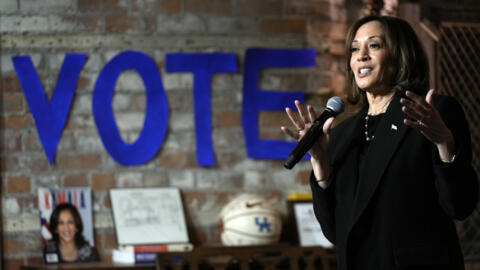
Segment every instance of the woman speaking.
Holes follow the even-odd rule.
[[[454,221],[463,219],[470,215],[476,206],[478,197],[478,188],[476,175],[471,165],[471,151],[469,130],[462,108],[454,98],[435,94],[429,87],[429,76],[427,59],[419,41],[409,24],[399,18],[379,16],[368,16],[353,24],[346,38],[346,60],[349,101],[364,104],[356,114],[332,128],[333,117],[326,121],[323,127],[323,134],[310,149],[312,167],[311,182],[315,214],[327,238],[337,246],[338,269],[366,269],[370,270],[407,269],[464,269],[464,263]],[[298,114],[287,108],[286,112],[297,130],[281,127],[284,132],[299,141],[317,116],[310,105],[306,109],[296,100]]]

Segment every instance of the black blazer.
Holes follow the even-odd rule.
[[[338,269],[365,269],[369,270],[408,269],[464,269],[464,262],[453,219],[464,219],[475,209],[478,197],[478,187],[476,175],[471,165],[471,153],[469,129],[461,106],[454,98],[438,95],[434,95],[434,104],[453,133],[457,149],[455,162],[446,165],[440,161],[435,145],[418,131],[403,124],[404,114],[401,110],[400,96],[396,94],[375,132],[375,138],[370,144],[364,158],[362,170],[358,170],[358,134],[363,133],[368,105],[332,129],[331,135],[330,156],[333,168],[330,186],[324,190],[318,186],[312,172],[311,183],[315,214],[320,223],[325,236],[337,246]]]

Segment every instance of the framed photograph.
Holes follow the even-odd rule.
[[[317,220],[314,214],[313,207],[313,202],[310,200],[300,200],[298,201],[291,201],[291,208],[295,222],[296,232],[298,236],[298,244],[305,247],[312,246],[321,246],[327,248],[332,248],[333,244],[325,237]]]
[[[83,235],[85,239],[92,247],[94,243],[92,210],[91,187],[86,187],[55,188],[47,188],[41,187],[37,189],[38,207],[40,215],[42,244],[45,248],[47,241],[52,240],[52,233],[49,228],[49,223],[51,215],[57,205],[64,203],[72,204],[77,210],[81,219],[83,227]]]
[[[66,210],[74,220],[74,225],[76,229],[79,224],[83,227],[82,235],[84,239],[90,246],[94,247],[94,241],[92,209],[91,187],[85,187],[49,188],[43,187],[39,187],[37,191],[38,199],[38,208],[40,216],[40,220],[41,226],[40,231],[42,242],[44,264],[56,264],[62,262],[57,247],[61,237],[58,233],[57,229],[60,223],[60,219],[61,213]],[[75,219],[76,215],[80,219]],[[51,226],[55,226],[53,229]]]
[[[185,243],[189,241],[180,191],[179,188],[167,187],[165,188],[126,188],[110,189],[109,193],[112,206],[117,239],[118,245],[142,245],[172,243]]]

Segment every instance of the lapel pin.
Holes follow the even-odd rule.
[[[391,130],[393,130],[397,131],[397,126],[394,124],[391,125]]]

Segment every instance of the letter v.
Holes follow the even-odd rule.
[[[29,107],[35,121],[39,137],[50,164],[53,163],[58,143],[68,116],[69,109],[70,109],[79,74],[86,59],[86,54],[81,54],[67,53],[61,68],[54,91],[51,96],[50,100],[47,100],[43,87],[29,56],[22,56],[12,57],[13,64]]]

